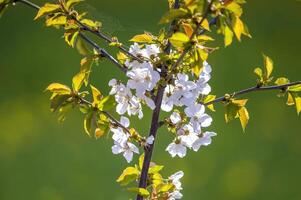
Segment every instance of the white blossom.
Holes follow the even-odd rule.
[[[182,144],[189,148],[191,148],[193,143],[198,139],[197,132],[196,134],[193,128],[190,124],[186,124],[188,125],[185,125],[177,131],[177,135],[178,134]]]
[[[126,159],[129,164],[132,160],[134,152],[135,153],[139,154],[139,149],[133,144],[129,142],[128,142],[121,144],[115,141],[114,142],[114,146],[112,146],[112,150],[113,154],[118,154],[123,153],[124,158]]]
[[[166,151],[168,151],[172,157],[179,156],[181,158],[185,157],[186,155],[186,147],[184,143],[181,143],[181,140],[177,139],[171,143],[167,146]]]
[[[212,122],[212,118],[207,114],[205,112],[205,106],[200,104],[196,104],[188,107],[184,110],[186,115],[189,117],[190,117],[190,122],[192,125],[195,131],[197,132],[201,131],[201,127],[206,127],[210,126]]]
[[[192,144],[192,148],[194,151],[198,151],[201,146],[206,146],[210,145],[212,141],[211,137],[218,135],[214,132],[204,132],[202,135],[202,137],[200,137]]]
[[[184,175],[184,172],[182,171],[178,171],[180,172],[177,172],[169,177],[169,179],[175,187],[175,190],[169,194],[168,199],[168,200],[172,200],[181,199],[183,196],[180,191],[183,189],[180,180]]]

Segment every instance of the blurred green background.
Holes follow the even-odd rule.
[[[59,124],[55,116],[49,110],[48,95],[42,92],[48,83],[55,82],[69,84],[72,76],[78,71],[80,57],[75,50],[67,47],[61,37],[63,32],[53,29],[45,28],[42,21],[33,22],[35,11],[22,5],[18,5],[8,10],[0,21],[0,168],[0,200],[60,200],[105,199],[120,200],[134,197],[119,186],[115,180],[127,165],[122,156],[113,156],[111,150],[112,140],[103,138],[96,141],[88,137],[83,131],[81,114],[75,111],[69,114],[65,123]],[[166,165],[164,173],[166,176],[181,169],[185,171],[183,199],[268,200],[301,200],[300,186],[301,174],[301,124],[294,107],[286,107],[284,99],[277,98],[275,91],[263,93],[255,93],[248,95],[250,99],[248,107],[251,113],[251,120],[244,135],[238,121],[225,125],[222,106],[217,107],[218,112],[211,115],[215,118],[211,129],[219,134],[210,146],[202,149],[197,153],[189,152],[185,159],[172,158],[164,150],[171,138],[165,129],[161,129],[153,161]],[[301,3],[293,0],[282,1],[268,0],[252,0],[246,5],[244,19],[251,31],[253,39],[244,38],[242,43],[237,42],[229,48],[222,48],[211,56],[209,61],[213,68],[213,77],[211,81],[214,94],[220,95],[253,85],[256,78],[253,74],[253,68],[262,65],[262,52],[271,56],[275,63],[274,76],[288,76],[292,81],[301,79],[300,57],[301,47]],[[88,0],[82,8],[89,10],[94,18],[104,19],[105,31],[112,35],[118,35],[121,41],[127,41],[132,35],[147,31],[157,33],[160,27],[156,24],[166,9],[166,2],[161,0]],[[100,66],[93,67],[92,83],[108,93],[107,82],[113,77],[123,77],[109,62],[102,62]],[[146,132],[149,127],[149,118],[144,118],[143,121],[133,120],[139,131]],[[34,1],[41,5],[43,1]]]

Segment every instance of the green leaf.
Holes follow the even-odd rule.
[[[109,96],[106,96],[103,98],[102,99],[99,103],[98,106],[99,110],[111,111],[109,110],[114,109],[116,103],[115,98],[115,97],[111,95],[107,95]]]
[[[179,9],[171,9],[165,14],[164,15],[161,19],[159,23],[162,24],[169,23],[175,19],[184,17],[188,14],[187,10],[181,8]]]
[[[131,182],[137,179],[140,173],[139,170],[134,167],[127,167],[122,173],[117,180],[118,183],[123,186],[127,185]]]
[[[54,12],[55,11],[57,11],[60,7],[61,6],[57,4],[53,4],[47,3],[45,5],[40,8],[37,14],[34,19],[36,20],[37,19],[43,16]]]
[[[144,188],[140,188],[135,187],[131,188],[128,188],[128,191],[134,192],[140,195],[141,196],[146,197],[150,196],[150,195],[149,191]]]
[[[55,112],[62,106],[63,106],[71,96],[72,95],[63,94],[65,95],[56,95],[52,96],[50,103],[50,108],[51,112]]]
[[[84,81],[85,77],[85,73],[80,72],[74,76],[72,80],[72,86],[74,91],[77,92],[79,91]]]
[[[185,34],[181,32],[176,32],[178,33],[174,33],[169,39],[170,43],[175,47],[184,47],[185,44],[189,42],[190,38]]]
[[[144,33],[146,34],[142,34],[134,36],[130,41],[132,42],[145,43],[151,43],[153,42],[153,38],[150,34]]]
[[[228,123],[237,117],[238,112],[240,108],[240,107],[234,104],[231,103],[226,106],[226,110],[225,117],[226,123]]]
[[[301,84],[297,85],[296,85],[288,87],[287,91],[294,92],[300,92],[301,90]]]

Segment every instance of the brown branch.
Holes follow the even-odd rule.
[[[166,86],[160,84],[158,87],[157,93],[155,97],[155,104],[156,106],[152,114],[151,127],[150,126],[149,136],[153,136],[154,140],[152,144],[147,147],[149,148],[145,148],[143,164],[139,181],[138,187],[141,188],[145,188],[147,187],[147,183],[148,173],[149,169],[155,142],[156,140],[157,131],[159,127],[158,124],[163,97],[164,91]],[[167,72],[166,65],[163,65],[162,68],[161,77],[166,77]],[[171,46],[170,42],[169,42],[164,50],[165,54],[170,54]],[[176,21],[173,21],[170,26],[170,31],[168,32],[175,32],[175,29]],[[179,0],[175,0],[174,5],[174,9],[178,9],[180,5]],[[136,200],[143,200],[142,196],[138,194],[136,198]]]
[[[295,81],[297,82],[292,82],[287,84],[272,86],[266,86],[260,87],[256,86],[245,89],[235,92],[231,93],[230,96],[233,97],[239,96],[244,94],[259,91],[276,90],[285,90],[290,86],[298,85],[301,84],[301,81]],[[216,103],[226,101],[226,99],[225,95],[223,96],[222,96],[206,103],[204,103],[205,106]]]

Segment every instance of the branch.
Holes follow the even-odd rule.
[[[141,188],[146,188],[147,186],[147,181],[148,173],[149,169],[155,142],[156,140],[157,131],[159,127],[158,124],[163,97],[164,91],[166,86],[160,84],[158,87],[157,95],[155,97],[155,104],[156,106],[152,114],[151,127],[150,126],[149,136],[153,136],[154,140],[152,144],[147,148],[145,148],[143,165],[142,168],[138,187]],[[171,45],[169,41],[164,51],[166,54],[170,54],[171,46]],[[163,65],[162,68],[161,77],[165,77],[167,73],[166,69],[166,65]],[[170,26],[170,31],[168,32],[175,32],[175,29],[176,21],[173,21]],[[175,0],[174,5],[174,9],[178,9],[180,5],[179,0]],[[142,196],[138,194],[136,198],[136,200],[143,200]]]
[[[109,112],[100,110],[98,108],[99,113],[100,112],[110,119],[111,122],[121,128],[128,133],[131,134],[129,130],[125,127],[116,119],[112,116]],[[93,107],[93,104],[89,101],[80,97],[78,97],[80,101],[81,104],[83,104]]]
[[[256,86],[245,89],[238,91],[234,92],[229,96],[234,97],[239,96],[244,94],[259,91],[276,90],[285,90],[290,86],[298,85],[301,84],[301,81],[295,81],[297,82],[292,82],[287,84],[272,86],[268,86],[260,87]],[[226,99],[225,95],[223,96],[222,96],[206,103],[204,103],[205,106],[216,103],[224,101],[226,101]]]
[[[92,40],[85,35],[80,32],[79,35],[79,36],[98,51],[100,55],[108,59],[109,60],[119,68],[122,72],[126,73],[127,69],[126,67],[122,65],[110,54],[104,49],[102,48]],[[28,6],[37,10],[41,9],[39,8],[41,7],[27,0],[15,0],[14,3],[17,2],[23,3],[24,4]],[[82,23],[81,26],[83,26]]]

